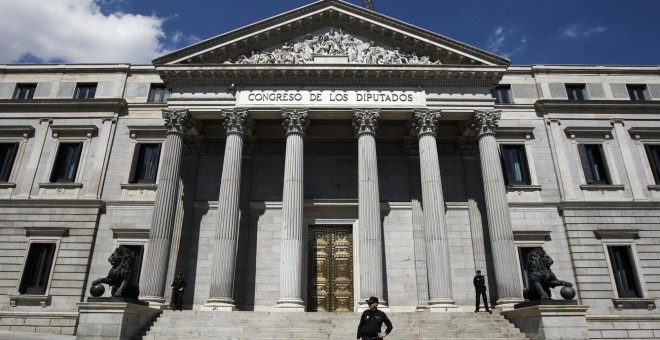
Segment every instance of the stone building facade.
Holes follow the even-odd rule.
[[[136,252],[141,299],[166,309],[174,272],[181,271],[188,280],[186,309],[262,311],[357,311],[366,297],[377,295],[392,312],[473,309],[473,274],[478,268],[487,275],[490,298],[504,309],[523,299],[525,253],[540,246],[554,259],[553,271],[562,279],[574,283],[580,303],[589,306],[587,318],[591,338],[660,338],[660,316],[655,302],[660,289],[660,66],[630,66],[510,65],[509,60],[338,0],[324,0],[219,36],[156,59],[152,65],[0,65],[0,329],[74,334],[78,316],[77,303],[83,301],[93,280],[108,273],[107,258],[118,245],[127,245]]]

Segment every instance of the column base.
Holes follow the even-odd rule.
[[[273,312],[305,312],[306,306],[305,308],[304,302],[300,299],[281,299],[276,302],[276,304],[273,308]]]
[[[169,304],[165,298],[164,297],[154,296],[140,296],[138,300],[148,303],[149,308],[153,308],[161,310],[169,310],[171,309]]]
[[[209,298],[204,305],[200,307],[200,311],[212,311],[229,312],[237,310],[235,305],[233,299],[227,298]]]
[[[509,311],[514,309],[514,305],[520,303],[524,302],[525,300],[521,298],[501,298],[503,299],[498,299],[496,302],[496,306],[494,309],[502,312]]]
[[[433,299],[428,301],[428,310],[433,313],[437,312],[441,312],[445,313],[446,312],[451,313],[460,312],[463,310],[457,306],[455,300],[451,299]]]

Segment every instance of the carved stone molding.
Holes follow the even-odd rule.
[[[438,121],[441,116],[440,110],[416,109],[414,112],[414,119],[413,117],[412,127],[418,135],[418,139],[426,135],[436,136],[437,125]]]
[[[232,134],[237,134],[243,136],[250,132],[250,123],[248,119],[248,115],[247,110],[230,109],[228,110],[222,110],[221,118],[224,122],[223,121],[223,125],[226,131],[227,135]]]
[[[162,116],[165,121],[165,126],[169,132],[177,132],[184,133],[194,127],[194,121],[187,110],[163,109],[162,112]]]
[[[309,125],[309,117],[307,109],[284,109],[282,115],[284,120],[283,125],[287,135],[292,133],[304,135],[306,130]]]
[[[501,110],[476,110],[474,114],[473,119],[469,127],[476,132],[478,136],[486,134],[494,134],[498,126],[501,115]]]
[[[378,127],[378,120],[380,117],[380,109],[355,109],[354,112],[354,117],[352,125],[358,137],[363,134],[375,134]]]

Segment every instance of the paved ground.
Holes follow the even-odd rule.
[[[54,335],[49,334],[29,333],[16,332],[4,331],[0,331],[0,339],[3,340],[75,340],[76,336]]]

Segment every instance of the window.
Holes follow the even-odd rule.
[[[571,85],[567,84],[566,86],[565,84],[567,95],[569,100],[586,100],[586,94],[585,85],[583,84],[577,84]]]
[[[647,144],[645,147],[653,175],[656,184],[660,184],[660,145],[654,145]]]
[[[646,91],[646,85],[626,85],[630,98],[630,100],[635,101],[645,101],[646,99],[644,92]]]
[[[82,148],[82,142],[76,142],[72,143],[60,143],[56,156],[50,179],[50,183],[61,182],[75,182],[77,172]]]
[[[84,84],[79,83],[76,88],[75,94],[74,95],[74,99],[94,99],[97,86],[97,84],[96,83],[92,83]]]
[[[15,159],[19,144],[20,143],[0,143],[0,182],[8,182],[9,180]]]
[[[166,86],[161,84],[152,84],[151,87],[149,95],[148,102],[153,103],[165,103],[170,95],[170,93]]]
[[[501,85],[491,90],[491,96],[495,99],[495,103],[498,104],[504,104],[511,103],[510,89],[510,85]]]
[[[29,249],[28,255],[19,288],[19,294],[41,295],[45,295],[52,267],[56,247],[56,243],[31,243]]]
[[[137,143],[135,147],[134,155],[131,172],[129,180],[129,183],[155,183],[157,175],[159,160],[161,145],[161,143]]]
[[[641,298],[642,295],[630,246],[607,246],[611,266],[619,298]]]
[[[526,154],[524,145],[501,145],[501,152],[503,167],[506,183],[509,185],[530,185],[531,183]]]
[[[527,259],[529,254],[535,249],[540,247],[518,247],[518,251],[522,280],[523,284],[523,288],[529,288],[529,283],[530,279],[529,274],[527,267]]]
[[[33,99],[36,89],[37,84],[17,84],[13,99],[22,100],[28,100]]]
[[[585,178],[587,184],[612,184],[611,178],[605,159],[602,145],[598,144],[579,144],[578,148],[581,161],[584,172]]]

